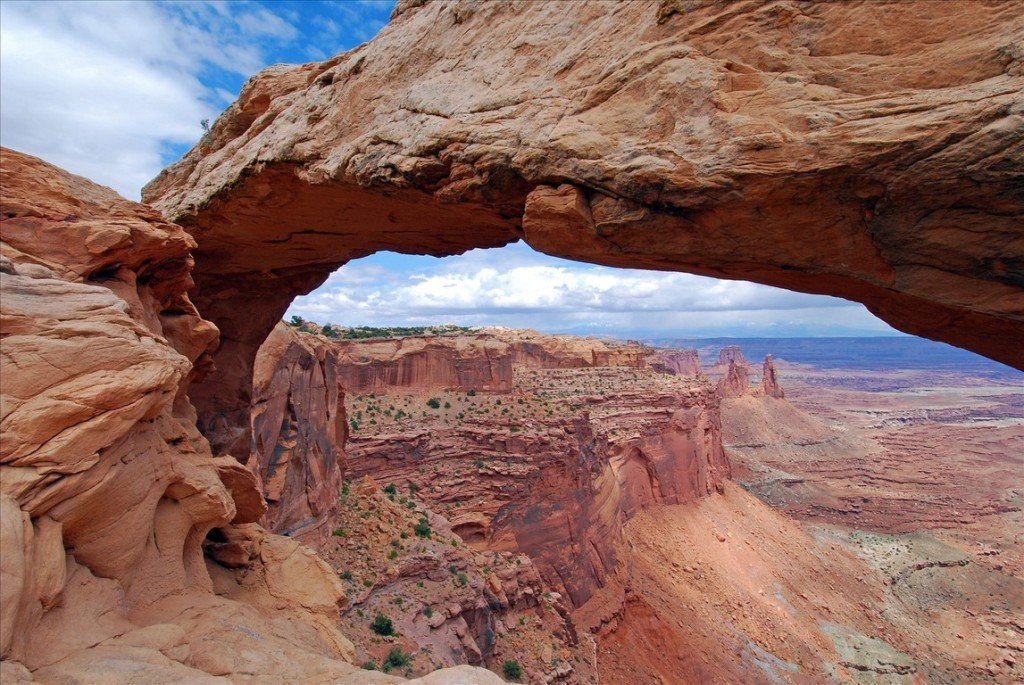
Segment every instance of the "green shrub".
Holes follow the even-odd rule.
[[[422,613],[428,618],[432,617],[433,613],[433,610],[431,606],[428,605],[423,607]]]
[[[510,659],[503,662],[503,672],[506,679],[518,680],[522,675],[522,669],[518,661]]]
[[[350,570],[346,569],[346,570],[340,573],[339,577],[344,580],[349,581],[353,579],[353,575]]]
[[[398,555],[397,550],[393,549],[389,551],[388,558],[393,560],[396,559]]]
[[[427,402],[428,406],[433,409],[439,409],[441,405],[440,406],[440,401],[436,398],[430,398]]]
[[[395,484],[389,484],[383,488],[383,492],[389,495],[394,495],[397,491]]]
[[[361,668],[364,670],[377,670],[375,662],[371,661],[367,661],[362,664]]]
[[[370,625],[372,631],[379,635],[384,636],[392,635],[394,631],[391,619],[384,614],[378,613]]]
[[[332,536],[336,537],[340,537],[342,538],[346,537],[346,531],[342,528],[337,528],[332,532]]]
[[[393,668],[403,668],[409,665],[412,660],[411,654],[403,652],[400,647],[395,646],[390,650],[386,659],[382,664],[381,671],[388,672]]]
[[[427,518],[423,517],[417,522],[413,528],[414,532],[418,537],[426,539],[430,537],[431,533],[431,528]]]
[[[467,392],[467,396],[469,396],[471,397],[476,395],[476,391],[475,389],[471,389]]]

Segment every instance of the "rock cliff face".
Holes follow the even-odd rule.
[[[342,613],[342,629],[356,642],[358,659],[381,662],[393,645],[418,654],[414,661],[415,669],[428,672],[437,666],[461,663],[488,664],[499,671],[506,657],[520,662],[527,682],[596,683],[596,649],[593,637],[574,628],[565,599],[545,585],[530,558],[522,553],[477,551],[461,543],[444,517],[424,507],[416,489],[404,487],[384,493],[371,478],[362,478],[344,489],[334,542],[323,547],[322,553],[350,587],[350,604]],[[379,613],[392,620],[398,636],[383,637],[371,630],[370,621]]]
[[[647,357],[647,364],[652,370],[673,375],[690,376],[697,376],[701,374],[701,367],[697,351],[690,349],[657,349]]]
[[[719,380],[717,388],[718,395],[723,399],[739,397],[748,394],[750,391],[749,372],[746,364],[740,364],[730,361],[726,374]]]
[[[143,197],[198,239],[198,309],[224,331],[217,373],[193,393],[202,428],[218,452],[247,454],[251,369],[257,350],[296,294],[310,291],[346,260],[385,249],[439,256],[524,239],[549,254],[614,266],[667,269],[748,280],[856,300],[900,330],[957,344],[1023,369],[1021,272],[1024,256],[1020,225],[1024,202],[1019,166],[1024,128],[1021,28],[1016,3],[935,3],[930,0],[861,3],[715,2],[543,3],[466,3],[438,0],[404,3],[374,41],[320,63],[271,67],[253,78],[200,144],[148,186]]]
[[[317,546],[329,537],[332,517],[337,512],[337,498],[344,472],[343,449],[348,429],[344,407],[344,393],[339,382],[338,357],[333,348],[314,336],[299,333],[280,323],[260,349],[255,366],[252,415],[253,444],[249,467],[258,475],[268,510],[262,521],[267,528]]]
[[[481,397],[435,391],[439,407],[427,410],[423,396],[390,394],[384,398],[355,397],[349,412],[363,420],[348,442],[349,467],[353,476],[370,475],[387,483],[411,484],[428,507],[446,516],[455,532],[476,549],[528,553],[547,582],[564,591],[575,607],[587,601],[615,567],[622,523],[646,504],[687,502],[715,491],[730,472],[721,444],[718,399],[708,382],[622,367],[548,368],[514,367],[516,383],[511,395]]]
[[[217,341],[217,329],[199,316],[189,299],[192,237],[151,209],[26,155],[3,149],[0,181],[2,376],[0,467],[0,587],[0,651],[4,682],[295,682],[315,677],[348,684],[374,681],[351,664],[352,646],[337,629],[337,614],[346,597],[339,579],[310,549],[253,525],[267,511],[254,476],[234,458],[214,455],[198,430],[186,390],[211,370],[210,354]]]
[[[745,357],[740,347],[735,345],[731,345],[720,348],[718,359],[718,364],[727,367],[731,364],[735,364],[741,366],[749,366],[749,363]]]
[[[350,392],[387,392],[391,390],[446,389],[467,391],[471,389],[508,393],[512,386],[512,355],[507,345],[488,336],[431,336],[373,340],[346,340],[335,343],[339,355],[338,370],[343,386]]]

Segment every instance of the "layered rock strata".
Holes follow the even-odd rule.
[[[957,344],[1024,369],[1020,340],[1024,319],[1019,272],[1024,259],[1020,163],[1024,126],[1021,28],[1015,3],[935,3],[928,0],[863,3],[681,3],[662,0],[623,3],[461,2],[400,3],[392,20],[373,41],[323,62],[270,68],[255,76],[197,146],[147,187],[143,196],[198,239],[197,305],[224,333],[217,374],[194,393],[203,430],[219,453],[247,454],[251,369],[257,350],[295,295],[311,291],[345,261],[381,250],[442,255],[524,239],[548,254],[614,266],[673,270],[740,279],[856,300],[900,330]]]
[[[692,349],[656,349],[647,358],[648,365],[652,370],[673,375],[696,376],[701,375],[701,367],[697,351]]]
[[[351,474],[371,474],[383,482],[412,485],[426,504],[449,519],[454,531],[475,548],[529,553],[547,582],[565,591],[576,607],[589,599],[615,565],[622,522],[646,504],[687,502],[717,490],[730,469],[721,446],[717,395],[706,382],[622,368],[609,367],[584,369],[517,369],[516,390],[503,397],[435,392],[438,407],[431,409],[422,396],[355,397],[348,411],[361,419],[360,430],[352,433],[348,449]]]
[[[413,391],[418,389],[427,390],[436,388],[467,391],[471,389],[506,393],[512,389],[512,352],[507,344],[486,335],[406,337],[369,340],[348,340],[336,343],[339,359],[337,366],[341,382],[348,391],[357,393],[388,392],[395,389]]]
[[[338,610],[346,600],[343,586],[331,569],[308,548],[255,526],[266,510],[255,476],[233,457],[215,456],[197,428],[186,390],[211,370],[210,355],[217,341],[217,328],[199,316],[190,300],[193,238],[150,208],[26,155],[3,149],[0,180],[2,383],[0,462],[0,652],[4,682],[293,682],[314,679],[346,684],[375,681],[351,664],[352,645],[337,629]]]

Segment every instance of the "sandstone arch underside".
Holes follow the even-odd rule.
[[[967,348],[1022,369],[1024,363],[1024,22],[1015,3],[903,2],[711,2],[668,0],[645,2],[464,2],[404,0],[377,39],[322,63],[269,68],[253,78],[200,144],[146,187],[143,197],[197,239],[194,299],[201,313],[222,329],[216,373],[190,392],[213,448],[247,456],[251,373],[255,352],[295,296],[313,290],[341,263],[380,250],[445,255],[522,240],[548,254],[605,265],[685,271],[855,299],[898,329]]]

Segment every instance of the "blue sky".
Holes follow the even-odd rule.
[[[321,60],[371,39],[388,20],[395,0],[283,0],[275,2],[76,2],[0,2],[0,144],[32,154],[138,199],[142,186],[191,147],[202,136],[201,120],[214,118],[232,102],[248,77],[266,65]],[[356,325],[450,322],[466,325],[528,326],[549,331],[635,335],[726,336],[880,335],[894,332],[861,306],[833,298],[794,293],[759,285],[682,274],[611,269],[569,262],[541,255],[521,244],[442,259],[381,253],[343,266],[321,289],[296,301],[289,312],[322,322]]]

